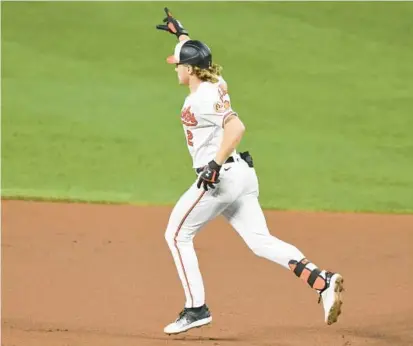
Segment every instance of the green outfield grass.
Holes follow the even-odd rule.
[[[212,48],[215,61],[224,66],[224,77],[228,80],[233,106],[248,128],[240,149],[249,149],[254,157],[260,181],[261,201],[264,208],[391,212],[413,212],[413,3],[352,2],[330,3],[305,2],[301,3],[205,2],[201,3],[117,2],[2,2],[2,195],[8,197],[165,204],[173,204],[193,181],[194,175],[179,118],[180,108],[188,90],[177,85],[174,69],[165,63],[166,56],[171,54],[175,41],[172,35],[154,30],[163,17],[163,7],[166,3],[188,29],[192,37],[205,41]]]

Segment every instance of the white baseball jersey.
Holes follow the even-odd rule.
[[[181,121],[183,125],[189,151],[193,161],[193,167],[198,168],[204,166],[210,161],[214,159],[221,145],[223,137],[223,125],[226,118],[232,114],[236,114],[232,109],[226,83],[222,77],[220,77],[218,83],[202,82],[196,91],[186,97],[181,113]]]

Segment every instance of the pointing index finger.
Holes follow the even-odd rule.
[[[164,10],[166,14],[168,17],[172,17],[172,15],[168,8],[166,7],[165,6]]]

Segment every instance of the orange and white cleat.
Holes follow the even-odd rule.
[[[341,307],[343,303],[342,298],[342,294],[344,290],[343,282],[344,282],[343,278],[339,273],[326,272],[326,286],[320,293],[320,298],[319,303],[321,299],[322,300],[325,313],[325,322],[330,325],[337,322],[338,318],[341,313]]]

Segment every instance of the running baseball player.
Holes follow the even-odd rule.
[[[316,265],[307,259],[299,249],[271,235],[258,199],[259,192],[258,181],[252,158],[248,152],[238,153],[236,149],[245,132],[245,127],[237,113],[233,110],[228,90],[228,86],[221,74],[221,67],[213,63],[211,51],[207,45],[197,40],[192,40],[180,22],[165,7],[166,17],[156,28],[170,33],[176,36],[178,40],[173,55],[167,58],[167,63],[174,64],[179,83],[189,87],[189,93],[182,107],[180,119],[182,123],[188,149],[193,161],[193,167],[197,175],[195,181],[181,197],[171,212],[165,234],[165,238],[173,257],[186,297],[185,307],[180,313],[177,319],[164,328],[165,334],[176,334],[211,323],[212,316],[205,302],[205,292],[202,278],[193,244],[193,238],[202,227],[219,215],[223,215],[255,254],[285,267],[306,283],[319,294],[319,301],[323,302],[325,322],[329,325],[336,322],[341,312],[343,283],[341,274],[319,269]]]

